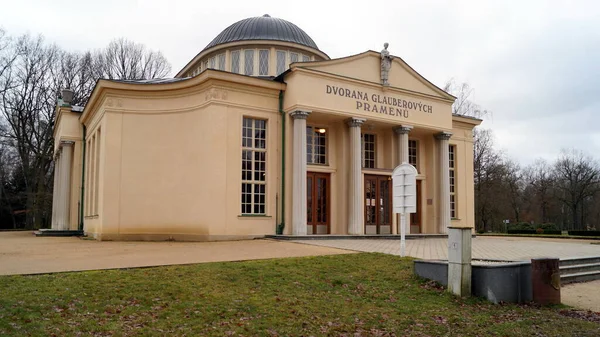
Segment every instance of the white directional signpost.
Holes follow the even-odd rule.
[[[414,166],[413,166],[405,162],[393,169],[392,179],[393,187],[393,212],[400,214],[401,252],[401,256],[405,257],[405,250],[406,218],[406,214],[415,213],[416,211],[416,179],[417,171]]]

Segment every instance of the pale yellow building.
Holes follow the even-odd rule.
[[[449,225],[474,226],[473,147],[472,130],[481,120],[453,116],[451,106],[455,98],[425,79],[398,57],[389,55],[387,48],[331,60],[305,32],[290,22],[265,15],[240,21],[228,27],[171,79],[140,81],[99,80],[85,108],[71,106],[67,91],[59,102],[54,133],[56,166],[52,229],[84,230],[88,236],[103,240],[215,240],[259,237],[279,233],[290,235],[332,234],[337,235],[398,234],[398,218],[391,210],[391,172],[402,161],[412,163],[418,169],[417,212],[410,217],[410,233],[444,233]]]

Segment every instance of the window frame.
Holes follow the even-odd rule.
[[[268,76],[269,74],[270,58],[270,50],[268,49],[259,49],[258,52],[258,76]],[[266,56],[266,63],[263,63],[263,56]],[[263,65],[265,65],[266,69],[263,69]],[[264,72],[263,74],[263,70],[265,70]]]
[[[328,128],[312,125],[307,125],[306,128],[306,144],[307,148],[306,149],[307,153],[306,162],[309,165],[317,165],[328,166]],[[322,156],[314,151],[318,147],[323,147],[324,151],[322,157],[324,162],[319,162],[315,161],[315,157],[320,157]],[[322,137],[324,141],[324,145],[315,144],[314,140],[318,137]],[[318,132],[319,129],[325,129],[325,132],[323,133]],[[313,132],[308,132],[310,128]],[[310,135],[310,142],[309,139],[309,133]]]
[[[226,65],[226,57],[225,53],[221,53],[217,55],[216,56],[217,59],[216,64],[217,62],[216,66],[218,70],[220,70],[225,71]]]
[[[247,76],[254,76],[255,72],[255,58],[256,50],[254,49],[244,49],[244,70],[243,74]],[[247,57],[251,55],[250,59]]]
[[[450,144],[448,149],[449,153],[449,180],[450,202],[450,213],[451,219],[458,219],[457,197],[456,184],[456,151],[457,147],[453,144]]]
[[[415,139],[409,139],[408,144],[408,163],[414,166],[418,173],[419,171],[420,173],[419,166],[419,140]],[[414,156],[411,152],[412,149],[414,149]],[[413,164],[412,157],[414,157],[414,162]],[[414,147],[410,146],[414,143]]]
[[[365,169],[377,169],[377,134],[373,133],[361,133],[361,167]],[[367,150],[366,146],[367,142],[365,138],[368,136],[372,136],[373,138],[372,142],[368,142],[373,144],[373,150],[368,152],[372,152],[372,159],[367,157]],[[366,165],[367,161],[372,162],[372,167]]]
[[[268,120],[251,116],[242,116],[241,141],[241,164],[240,214],[243,216],[267,216],[268,195],[267,193],[268,167]],[[257,134],[261,130],[265,130],[262,138],[256,138]],[[257,166],[261,161],[263,165],[262,170],[257,170]],[[249,161],[250,166],[249,170],[245,168],[245,161]],[[250,129],[250,137],[245,136],[245,130]],[[263,142],[263,147],[257,146],[257,142]],[[259,123],[263,123],[264,129],[258,127]],[[263,154],[262,158],[256,159],[259,153]],[[246,121],[250,121],[250,128],[248,128]],[[244,190],[250,185],[250,191]],[[249,194],[249,203],[245,200]],[[247,211],[246,206],[249,207],[250,212]],[[261,172],[264,178],[260,179]],[[249,159],[245,154],[249,153]],[[245,141],[249,139],[249,144]],[[262,195],[262,203],[260,198]],[[257,179],[257,173],[259,178]]]
[[[240,74],[241,52],[240,48],[237,50],[233,50],[231,51],[230,70],[232,73]]]
[[[290,66],[293,62],[294,63],[298,62],[300,58],[300,54],[297,52],[289,52],[289,64]],[[295,55],[295,59],[294,61],[294,57]]]
[[[276,74],[277,76],[286,71],[287,57],[287,51],[283,50],[276,50]],[[281,54],[283,57],[280,59]]]

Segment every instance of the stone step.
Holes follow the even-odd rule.
[[[41,229],[35,232],[34,231],[35,236],[48,237],[61,237],[78,236],[82,236],[84,235],[83,231],[75,230],[61,230],[45,229]]]
[[[561,267],[565,266],[578,265],[585,264],[600,263],[600,256],[597,256],[593,257],[572,258],[570,258],[560,259],[559,263]]]
[[[561,275],[560,280],[561,278],[561,284],[567,284],[577,282],[585,282],[589,281],[600,280],[600,271],[591,271],[589,272],[585,272],[569,274]]]
[[[560,266],[560,273],[561,275],[578,273],[585,272],[596,271],[600,271],[600,263],[590,263],[588,264],[569,265],[567,266]]]
[[[265,235],[265,238],[281,240],[345,240],[368,239],[393,240],[401,240],[401,234],[383,234],[377,235],[373,234],[357,235],[347,235],[327,234],[325,235],[300,235],[302,236],[294,235]],[[448,238],[448,234],[405,234],[405,240],[418,239],[422,239],[433,238],[437,239],[444,238]],[[471,237],[476,238],[475,233]]]

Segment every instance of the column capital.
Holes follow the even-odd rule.
[[[71,146],[76,142],[72,141],[60,141],[60,145],[63,146]]]
[[[449,140],[451,138],[452,134],[453,133],[447,132],[441,132],[435,135],[435,137],[436,139],[441,140]]]
[[[413,126],[404,125],[400,125],[393,128],[394,132],[398,134],[408,134],[413,128]]]
[[[301,110],[296,110],[289,113],[289,115],[294,119],[307,119],[308,115],[312,112],[311,111]]]
[[[353,117],[349,119],[345,122],[347,123],[349,127],[359,127],[367,120],[363,118],[359,118]]]

